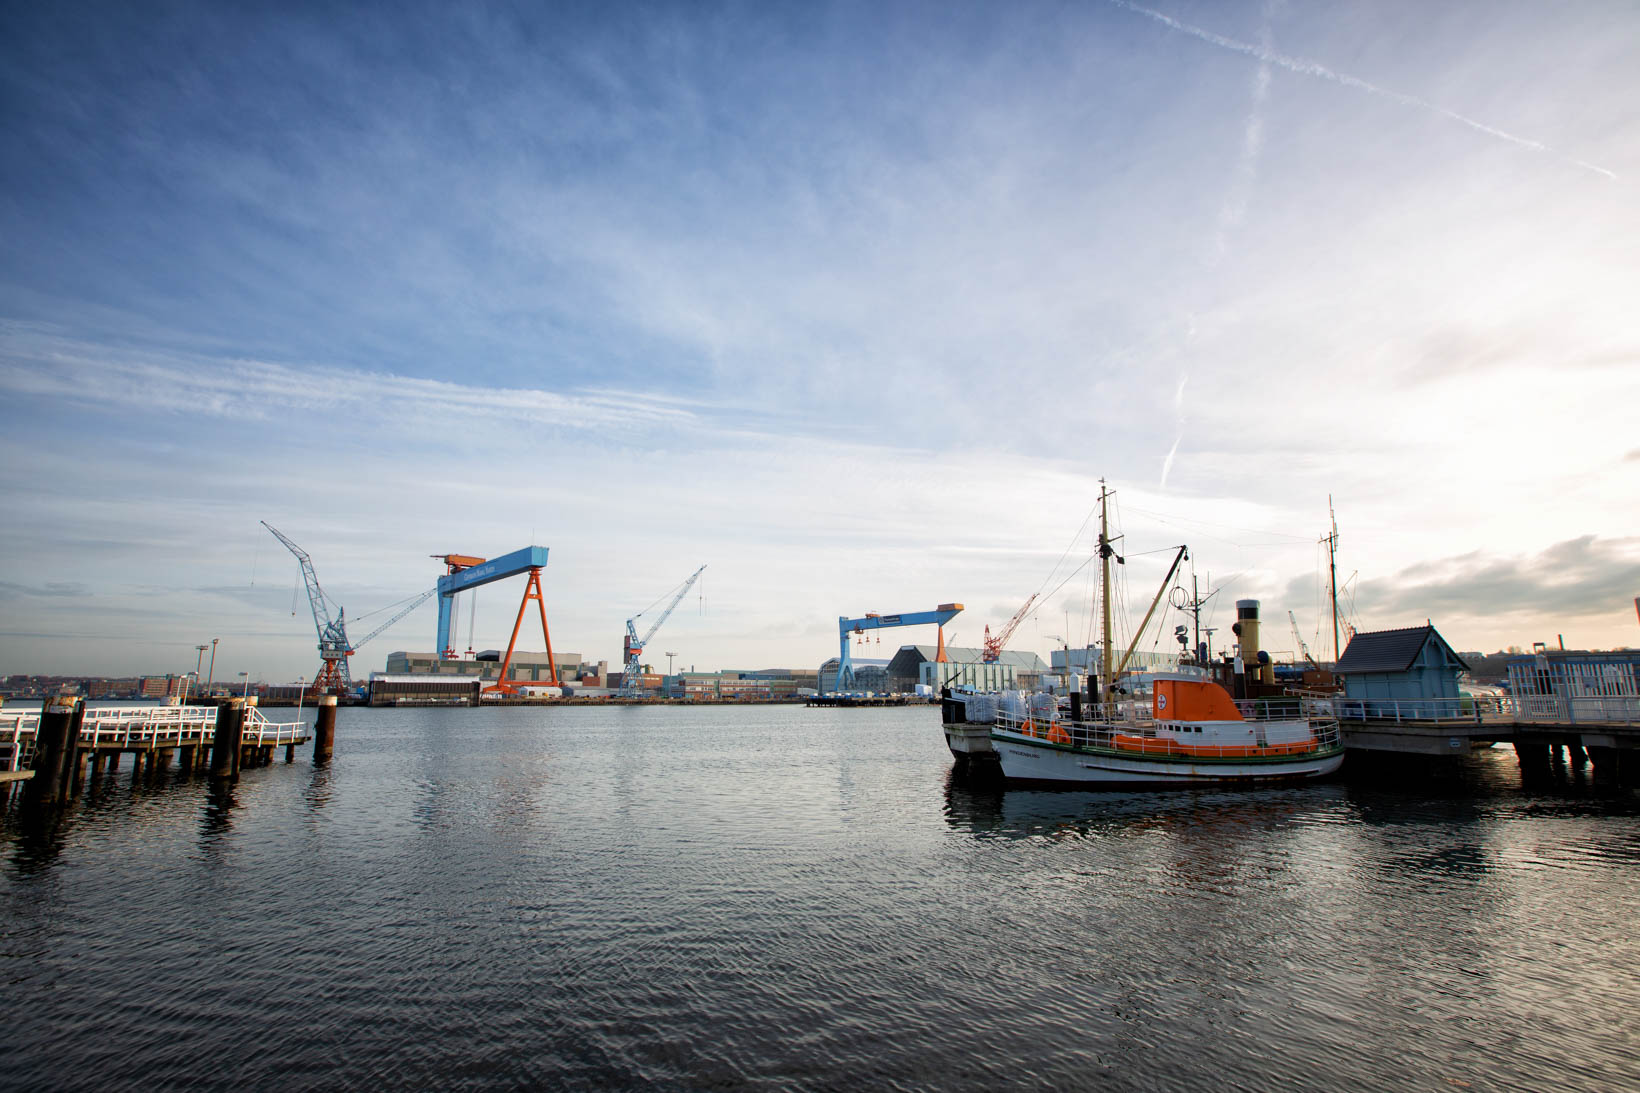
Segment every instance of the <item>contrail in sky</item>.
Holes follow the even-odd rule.
[[[1615,180],[1617,175],[1606,168],[1563,155],[1537,141],[1517,136],[1414,96],[1387,89],[1350,75],[1338,72],[1318,63],[1282,54],[1264,46],[1226,37],[1180,21],[1165,14],[1124,0],[1106,0],[1112,5],[1150,18],[1172,29],[1225,49],[1252,57],[1299,74],[1319,77],[1409,106],[1432,112],[1483,133],[1533,151],[1544,153],[1562,161]]]

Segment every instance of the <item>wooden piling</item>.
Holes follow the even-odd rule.
[[[47,807],[60,805],[67,795],[68,783],[74,769],[78,733],[84,714],[84,705],[81,699],[65,696],[50,698],[42,709],[37,729],[34,777],[29,783],[28,798],[36,806]]]
[[[244,702],[239,699],[230,699],[219,707],[212,747],[210,772],[213,777],[235,777],[239,772],[241,744],[245,711]]]
[[[318,710],[314,733],[314,762],[327,761],[332,757],[337,707],[337,698],[331,694],[318,698]]]
[[[295,742],[285,745],[285,762],[289,764],[294,762]]]

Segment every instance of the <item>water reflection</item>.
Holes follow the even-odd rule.
[[[17,874],[24,876],[34,876],[47,872],[60,857],[72,825],[70,814],[66,810],[37,807],[25,799],[15,804],[7,825],[12,835],[13,849],[12,862]]]
[[[1165,790],[1104,790],[1013,788],[992,779],[971,779],[953,767],[946,783],[944,815],[949,826],[982,837],[1018,838],[1117,835],[1149,830],[1196,831],[1207,829],[1225,837],[1239,830],[1258,830],[1339,809],[1345,798],[1343,788],[1333,784],[1293,788]]]
[[[236,803],[236,781],[228,778],[211,778],[209,784],[204,804],[201,811],[200,844],[203,849],[210,850],[216,848],[233,827],[233,813]]]

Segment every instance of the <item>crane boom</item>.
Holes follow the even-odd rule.
[[[366,636],[351,645],[351,650],[357,650],[410,613],[435,594],[437,590],[436,586],[418,595],[411,602]]]
[[[1294,638],[1305,661],[1313,668],[1319,668],[1302,637],[1293,610],[1288,610]]]
[[[995,663],[1000,657],[1001,651],[1011,636],[1026,616],[1029,609],[1036,599],[1038,594],[1033,593],[995,637],[991,636],[987,625],[983,642],[982,662],[987,663]]]
[[[666,607],[655,620],[641,638],[637,635],[636,620],[642,616],[642,612],[627,620],[627,633],[625,639],[625,665],[619,694],[623,697],[634,697],[642,692],[638,680],[642,670],[640,660],[644,649],[707,566],[702,565],[683,583]]]
[[[298,560],[306,585],[317,634],[321,665],[313,683],[316,690],[344,689],[352,683],[346,659],[353,653],[345,631],[345,611],[338,605],[336,617],[331,619],[328,599],[320,586],[310,556],[289,538],[265,521],[260,521]]]

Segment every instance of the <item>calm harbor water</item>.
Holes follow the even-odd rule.
[[[1109,793],[1000,790],[955,780],[934,709],[706,708],[341,710],[336,760],[248,770],[229,794],[175,774],[132,787],[129,767],[91,790],[57,826],[0,818],[0,999],[6,1088],[489,1088],[1608,1090],[1640,1088],[1640,944],[1634,928],[1640,884],[1640,804],[1572,777],[1527,792],[1510,751],[1482,752],[1444,779],[1378,778],[1270,791]]]

